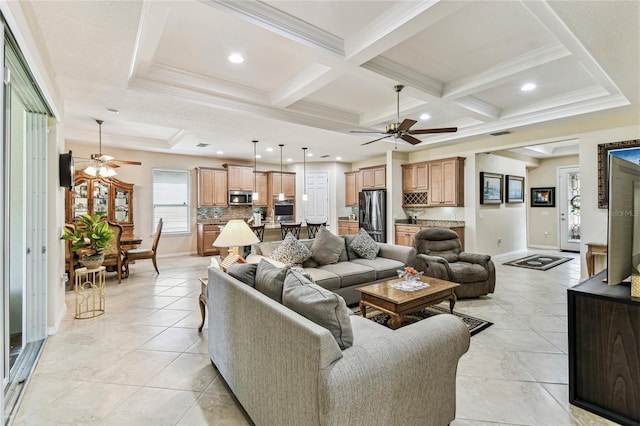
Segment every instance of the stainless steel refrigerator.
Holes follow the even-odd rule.
[[[372,237],[376,242],[386,242],[386,190],[364,190],[359,193],[359,227],[365,229]]]

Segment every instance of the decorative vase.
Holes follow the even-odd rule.
[[[80,262],[88,269],[98,269],[102,264],[104,260],[104,253],[97,253],[92,255],[84,255],[80,257]]]

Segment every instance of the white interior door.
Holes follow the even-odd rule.
[[[328,172],[306,172],[306,189],[308,196],[308,201],[302,201],[303,205],[303,220],[315,223],[328,222],[329,216],[329,191]]]
[[[573,167],[562,167],[558,168],[559,176],[558,195],[559,209],[559,234],[560,250],[580,252],[580,174],[578,166]]]

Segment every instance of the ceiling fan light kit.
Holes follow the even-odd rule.
[[[410,119],[405,119],[400,122],[400,93],[404,87],[403,85],[397,85],[393,87],[397,95],[397,101],[396,110],[397,114],[395,123],[388,123],[384,132],[353,131],[350,133],[381,133],[385,136],[360,144],[365,145],[390,137],[394,137],[396,140],[401,139],[413,145],[421,143],[423,141],[411,135],[418,134],[449,133],[457,131],[457,127],[424,129],[417,129],[413,130],[409,129],[418,121]]]
[[[117,175],[115,168],[119,167],[119,164],[136,165],[141,165],[141,162],[134,161],[118,160],[111,156],[102,154],[101,147],[101,127],[104,121],[103,120],[95,119],[99,126],[99,153],[90,155],[90,164],[83,171],[88,175],[94,177],[112,177]]]

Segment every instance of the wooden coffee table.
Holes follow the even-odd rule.
[[[459,284],[440,279],[423,276],[420,280],[430,285],[428,287],[414,291],[405,291],[393,288],[392,284],[403,281],[402,279],[394,279],[384,282],[356,288],[361,292],[361,300],[359,305],[362,316],[366,318],[366,305],[390,315],[389,326],[394,330],[401,326],[404,315],[417,311],[449,299],[450,309],[453,313],[453,308],[457,299],[454,290]]]

